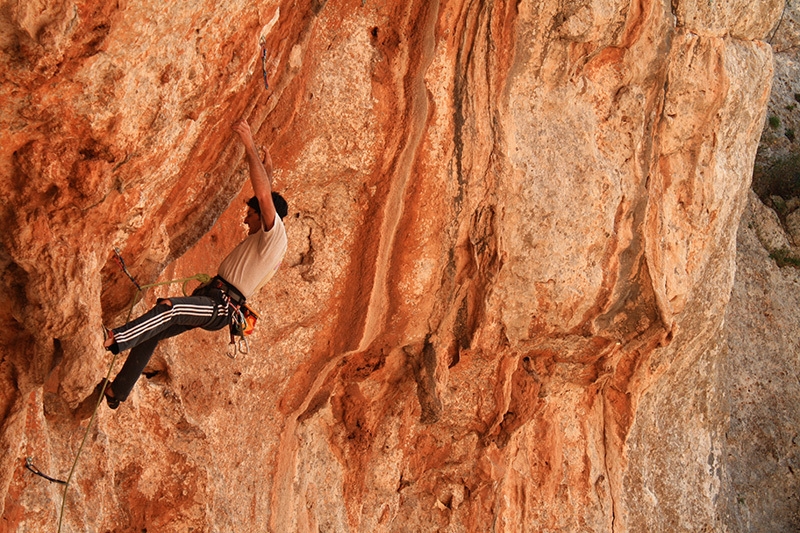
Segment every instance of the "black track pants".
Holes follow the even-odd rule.
[[[228,304],[223,295],[218,291],[210,296],[196,296],[168,298],[172,305],[168,305],[162,300],[147,313],[118,328],[113,329],[114,339],[120,352],[131,349],[122,368],[111,384],[114,397],[122,402],[126,399],[149,361],[159,341],[198,327],[211,331],[222,329],[230,324],[230,314]]]

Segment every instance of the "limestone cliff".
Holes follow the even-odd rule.
[[[0,335],[0,528],[6,531],[55,530],[63,489],[25,471],[25,456],[52,475],[68,473],[86,426],[74,412],[105,374],[112,358],[102,347],[101,325],[121,322],[134,290],[111,257],[118,246],[141,283],[211,272],[241,236],[246,169],[229,124],[244,115],[273,155],[277,188],[290,200],[289,251],[282,270],[254,301],[262,316],[248,355],[226,359],[224,334],[195,331],[162,344],[129,401],[114,413],[102,406],[67,494],[63,531],[662,531],[737,530],[726,500],[731,483],[721,439],[727,420],[715,382],[723,352],[723,320],[734,280],[737,224],[744,209],[772,77],[772,50],[765,42],[785,4],[776,0],[463,2],[290,1],[165,3],[145,0],[5,2],[0,10],[2,214],[2,327]],[[142,312],[166,289],[158,289],[135,308]]]
[[[721,444],[726,457],[721,506],[732,529],[743,531],[800,531],[800,481],[796,473],[800,467],[800,441],[797,437],[800,420],[796,407],[800,398],[797,375],[800,326],[797,311],[800,295],[800,151],[793,133],[798,126],[798,102],[800,98],[800,80],[797,75],[798,46],[800,42],[800,9],[788,2],[779,22],[769,39],[775,53],[775,71],[768,111],[756,159],[753,188],[763,200],[752,194],[739,229],[736,276],[725,324],[726,341],[722,347],[715,391],[728,418]]]
[[[796,473],[800,467],[800,440],[797,435],[800,419],[796,406],[800,396],[800,383],[796,377],[800,354],[800,325],[796,311],[800,302],[800,270],[789,265],[779,266],[763,243],[765,235],[781,235],[785,233],[775,213],[766,207],[753,193],[739,230],[736,279],[729,307],[726,313],[726,337],[718,370],[716,393],[730,416],[721,442],[726,461],[721,501],[732,531],[791,531],[800,529],[800,481]]]

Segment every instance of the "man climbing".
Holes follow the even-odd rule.
[[[198,327],[211,331],[218,330],[230,325],[233,314],[232,306],[239,306],[266,283],[279,268],[287,248],[287,237],[282,219],[287,216],[288,206],[283,197],[272,190],[272,162],[267,149],[264,165],[258,155],[249,125],[244,119],[233,124],[233,129],[243,142],[248,163],[251,183],[255,194],[247,203],[248,207],[244,222],[248,228],[248,235],[220,264],[217,275],[211,282],[198,288],[191,296],[159,299],[156,306],[143,315],[122,326],[108,331],[104,344],[107,350],[116,353],[131,349],[124,364],[114,380],[103,390],[108,405],[115,410],[121,401],[125,401],[152,355],[159,341]],[[97,398],[100,392],[101,383],[93,396]]]

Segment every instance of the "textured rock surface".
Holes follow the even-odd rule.
[[[797,51],[800,46],[800,9],[792,2],[788,1],[776,27],[770,32],[768,41],[772,46],[774,52],[775,76],[768,108],[768,119],[765,124],[757,155],[753,184],[753,188],[767,203],[771,195],[781,195],[787,198],[791,196],[800,196],[800,127],[800,63]]]
[[[798,434],[800,419],[796,407],[800,398],[800,383],[797,378],[800,350],[798,307],[800,303],[800,270],[790,266],[779,268],[762,243],[761,235],[780,232],[780,226],[774,214],[753,195],[740,227],[736,279],[726,319],[727,345],[720,369],[721,388],[731,415],[722,452],[728,456],[723,494],[730,529],[740,531],[788,531],[800,529],[800,480],[797,473],[800,469],[800,440]]]
[[[3,52],[0,163],[9,193],[2,199],[2,322],[0,376],[0,526],[8,531],[51,529],[57,524],[62,491],[21,468],[29,455],[48,473],[68,473],[85,427],[72,413],[106,372],[111,359],[101,348],[100,324],[121,322],[133,291],[110,257],[117,245],[142,283],[210,272],[239,239],[245,169],[228,124],[244,114],[273,153],[278,188],[290,199],[289,248],[284,269],[254,302],[263,315],[249,355],[226,359],[224,335],[195,331],[163,344],[128,402],[113,414],[102,406],[66,499],[66,531],[549,531],[738,530],[739,516],[728,511],[742,480],[729,472],[723,434],[727,421],[719,377],[724,353],[723,318],[733,282],[736,230],[744,206],[772,77],[772,51],[764,41],[784,7],[779,1],[683,2],[418,2],[200,3],[174,8],[158,2],[64,2],[5,4],[0,19]],[[266,41],[270,90],[263,89],[259,38]],[[746,451],[747,415],[742,417],[740,448]],[[158,289],[136,308],[142,310],[167,289]]]

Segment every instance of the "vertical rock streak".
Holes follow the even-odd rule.
[[[404,213],[404,202],[409,181],[414,179],[414,168],[420,144],[427,130],[428,114],[428,98],[424,77],[435,47],[434,30],[438,12],[438,1],[424,3],[420,9],[410,4],[409,12],[420,10],[419,19],[408,21],[408,25],[414,27],[413,37],[401,51],[407,71],[403,72],[403,99],[407,107],[402,111],[404,127],[400,153],[395,165],[391,170],[391,183],[388,196],[384,205],[375,273],[365,320],[364,334],[359,344],[359,350],[365,350],[383,329],[389,310],[388,291],[389,275],[398,231],[407,231],[401,225]]]

